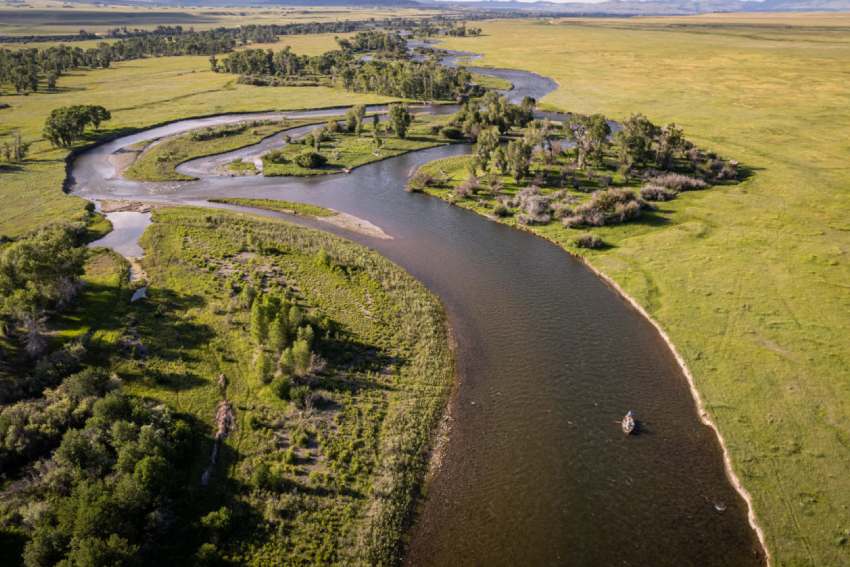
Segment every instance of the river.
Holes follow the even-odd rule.
[[[427,196],[403,192],[405,181],[416,166],[436,158],[469,152],[465,144],[432,148],[361,167],[349,174],[304,178],[218,177],[209,173],[222,158],[204,158],[181,165],[180,170],[201,177],[198,181],[171,183],[135,183],[116,176],[110,155],[137,142],[222,122],[281,117],[280,112],[184,120],[111,141],[81,154],[71,166],[72,192],[89,199],[127,199],[205,205],[208,198],[221,196],[284,199],[324,206],[365,219],[382,228],[392,239],[377,239],[300,217],[289,220],[331,231],[371,247],[409,271],[443,300],[457,344],[458,387],[450,403],[451,429],[441,468],[429,484],[410,535],[407,562],[412,565],[532,565],[739,566],[764,564],[763,551],[747,518],[747,505],[726,477],[721,448],[714,432],[700,421],[687,381],[677,361],[653,325],[585,265],[551,243]],[[510,98],[540,97],[557,87],[551,79],[517,70],[475,69],[514,81]],[[629,408],[640,418],[641,434],[626,437],[618,422]],[[229,152],[225,159],[256,156],[258,147]],[[283,113],[290,117],[337,114],[333,111]],[[282,142],[280,137],[261,142],[260,150]],[[109,237],[130,249],[118,230]],[[137,221],[130,224],[134,231],[144,229]]]

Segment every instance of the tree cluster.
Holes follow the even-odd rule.
[[[0,159],[7,163],[14,163],[22,161],[26,156],[28,152],[30,144],[29,142],[24,142],[21,137],[19,132],[15,132],[11,137],[11,139],[4,141],[0,150]]]
[[[405,104],[391,104],[389,107],[389,122],[392,129],[400,139],[406,139],[407,131],[413,121],[413,117]]]
[[[251,336],[257,348],[255,371],[260,382],[271,385],[276,394],[284,399],[291,400],[297,404],[309,403],[310,390],[306,378],[324,369],[324,362],[313,350],[317,342],[316,330],[323,328],[321,322],[312,319],[296,304],[292,303],[278,293],[268,293],[255,296],[251,301],[249,324]],[[326,254],[322,256],[321,251],[316,261],[327,265],[330,261]]]
[[[463,68],[447,68],[434,61],[423,62],[404,60],[363,60],[349,52],[338,50],[315,56],[300,55],[293,53],[288,47],[279,51],[248,49],[233,53],[222,60],[220,65],[216,61],[216,68],[228,72],[250,77],[269,77],[284,79],[280,81],[250,80],[250,84],[291,84],[295,80],[319,81],[357,92],[364,92],[423,100],[446,100],[455,99],[465,94],[470,87],[471,75]]]
[[[69,147],[76,141],[82,138],[86,128],[91,125],[97,130],[101,122],[111,119],[111,113],[102,106],[94,105],[76,105],[67,107],[61,107],[53,110],[46,120],[43,132],[44,137],[56,147]]]
[[[466,101],[461,108],[453,117],[450,124],[460,129],[464,135],[476,141],[480,132],[491,127],[495,127],[500,135],[505,135],[512,128],[523,128],[533,119],[533,113],[536,101],[529,97],[525,97],[519,105],[510,103],[506,98],[493,91],[489,91],[482,98]]]
[[[359,32],[351,38],[336,38],[341,50],[348,53],[354,53],[375,52],[393,57],[405,57],[407,50],[406,40],[399,33],[373,30]]]
[[[93,402],[106,389],[104,377],[95,371],[69,378],[69,385],[56,394],[85,409],[77,419],[84,418],[83,427],[72,427],[73,421],[69,423],[55,452],[19,490],[13,497],[4,498],[4,530],[14,529],[25,534],[24,564],[29,567],[53,565],[116,565],[143,564],[159,556],[178,530],[176,500],[185,486],[187,458],[192,454],[192,431],[188,423],[176,417],[166,408],[115,392],[110,392]],[[51,407],[59,402],[52,398],[48,403]],[[31,420],[40,421],[42,417],[30,416]]]
[[[83,272],[85,250],[78,246],[78,235],[72,227],[54,225],[40,230],[31,236],[20,239],[4,247],[0,253],[0,334],[23,343],[27,352],[34,357],[44,354],[47,344],[44,334],[44,320],[48,310],[62,308],[68,305],[79,287],[79,279]]]

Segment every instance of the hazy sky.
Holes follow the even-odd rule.
[[[594,3],[603,2],[607,0],[539,0],[551,3]],[[521,2],[532,3],[538,0],[490,0],[493,1],[512,1]],[[478,1],[480,0],[437,0],[435,1],[457,2]]]

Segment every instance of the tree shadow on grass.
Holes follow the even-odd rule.
[[[17,164],[0,164],[0,174],[4,173],[19,172],[24,168]]]
[[[335,337],[325,338],[321,341],[318,348],[319,352],[329,363],[333,368],[354,371],[368,371],[379,372],[390,366],[396,366],[406,363],[404,358],[386,353],[380,347],[364,343],[345,333],[338,332]]]
[[[629,221],[629,224],[654,227],[661,227],[670,225],[672,222],[665,214],[671,214],[673,211],[659,207],[655,210],[644,211],[642,215],[636,219]]]
[[[206,303],[202,296],[182,294],[163,288],[151,288],[148,292],[148,298],[135,303],[130,303],[131,290],[124,285],[109,285],[88,283],[74,308],[61,316],[56,322],[60,329],[72,331],[76,328],[87,327],[101,339],[94,342],[90,350],[95,358],[107,359],[117,355],[124,358],[145,358],[152,356],[165,360],[197,361],[199,357],[192,352],[208,342],[216,335],[209,326],[193,321],[186,311],[203,307]],[[173,389],[184,390],[204,383],[202,379],[185,375],[161,375],[154,377],[155,381]]]
[[[39,94],[45,94],[50,95],[63,94],[73,92],[81,92],[87,90],[85,87],[73,87],[57,85],[57,86],[50,90],[39,91]]]
[[[206,304],[206,299],[199,295],[182,294],[166,288],[149,288],[147,299],[133,306],[136,317],[136,328],[151,353],[166,360],[198,361],[199,357],[191,352],[209,342],[215,335],[214,331],[207,325],[192,320],[189,310],[203,308]]]
[[[161,388],[174,392],[184,391],[208,384],[209,381],[194,373],[190,372],[181,373],[175,372],[165,372],[160,370],[147,368],[142,367],[138,374],[123,374],[122,376],[130,380],[140,380],[151,383],[157,387]]]

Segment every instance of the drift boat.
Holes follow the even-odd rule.
[[[633,433],[636,428],[636,421],[633,413],[630,409],[621,422],[623,432],[628,435]]]

